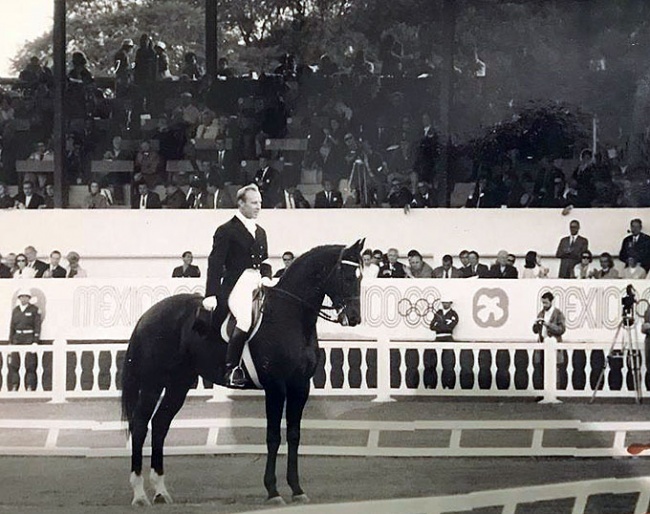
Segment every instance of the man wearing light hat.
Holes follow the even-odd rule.
[[[13,309],[10,325],[9,344],[14,345],[27,345],[38,344],[40,340],[41,318],[38,308],[30,303],[31,293],[29,289],[22,289],[16,294],[20,303]],[[36,372],[38,361],[36,354],[32,353],[25,353],[25,386],[27,390],[35,390],[37,381]],[[9,367],[8,386],[10,390],[19,390],[19,373],[21,362],[20,354],[12,351],[8,363]]]
[[[452,333],[459,320],[458,314],[451,307],[453,302],[446,298],[441,301],[443,307],[436,311],[430,325],[430,329],[436,332],[436,340],[442,340],[453,341]]]

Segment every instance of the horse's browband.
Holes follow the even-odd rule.
[[[358,267],[360,266],[359,263],[351,261],[346,260],[342,260],[341,263],[342,264],[346,264],[354,267]]]

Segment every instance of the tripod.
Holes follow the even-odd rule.
[[[617,328],[611,345],[591,398],[590,403],[593,403],[605,379],[605,373],[608,366],[611,368],[612,360],[617,359],[627,363],[628,372],[632,372],[632,380],[635,393],[635,402],[639,405],[642,401],[642,389],[643,385],[641,373],[641,354],[639,347],[637,333],[634,329],[635,325],[635,320],[631,311],[625,308],[623,312],[623,317]]]

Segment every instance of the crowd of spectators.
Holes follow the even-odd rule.
[[[76,251],[70,251],[66,256],[67,266],[62,265],[62,253],[57,250],[52,251],[49,256],[49,262],[45,262],[37,258],[37,250],[32,246],[27,246],[22,253],[15,253],[11,252],[3,256],[0,254],[0,278],[28,279],[37,278],[86,278],[88,275],[85,269],[80,266],[81,257]]]
[[[361,49],[345,67],[324,54],[318,63],[305,64],[292,54],[284,54],[265,72],[236,73],[225,58],[220,58],[215,79],[208,81],[195,53],[188,52],[181,63],[170,63],[165,44],[142,33],[137,49],[132,39],[125,39],[115,53],[112,79],[94,78],[83,52],[73,52],[68,77],[66,112],[68,124],[65,161],[65,185],[96,184],[107,201],[84,201],[83,208],[103,208],[117,203],[143,209],[140,187],[144,182],[149,192],[162,185],[168,192],[150,208],[199,208],[228,207],[228,202],[206,202],[207,189],[254,182],[266,184],[265,208],[380,207],[417,208],[447,205],[440,178],[441,141],[432,113],[425,108],[421,99],[432,93],[430,77],[434,67],[421,57],[403,55],[399,41],[389,34],[383,38],[378,63],[370,63]],[[524,156],[505,158],[501,164],[486,168],[461,164],[468,156],[452,156],[450,182],[477,180],[467,199],[466,207],[571,207],[639,205],[643,195],[630,191],[625,181],[636,173],[607,152],[582,151],[578,166],[570,172],[561,162],[544,159],[531,167]],[[5,183],[20,183],[14,164],[18,159],[51,160],[52,99],[53,73],[34,56],[21,73],[19,87],[0,96],[1,165]],[[323,182],[323,193],[310,202],[300,187],[302,170],[315,170]],[[121,172],[94,173],[91,161],[127,161],[133,164]],[[46,196],[47,176],[28,177],[37,193]],[[189,161],[192,170],[174,171],[168,166],[169,161]],[[123,198],[122,185],[131,184],[132,198]],[[29,120],[29,132],[21,131],[19,119]],[[306,142],[301,145],[289,145],[289,140]],[[182,203],[178,191],[187,197]]]

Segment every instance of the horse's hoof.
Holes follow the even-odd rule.
[[[153,504],[172,504],[173,500],[169,494],[159,493],[158,493],[154,495],[153,500]]]
[[[295,495],[292,498],[292,502],[294,503],[307,504],[311,502],[310,498],[304,493],[303,494]]]
[[[286,503],[282,497],[278,495],[272,498],[268,498],[266,501],[267,506],[268,505],[279,506],[286,505]]]
[[[141,507],[147,507],[152,505],[146,496],[138,496],[133,498],[132,502],[132,506]]]

